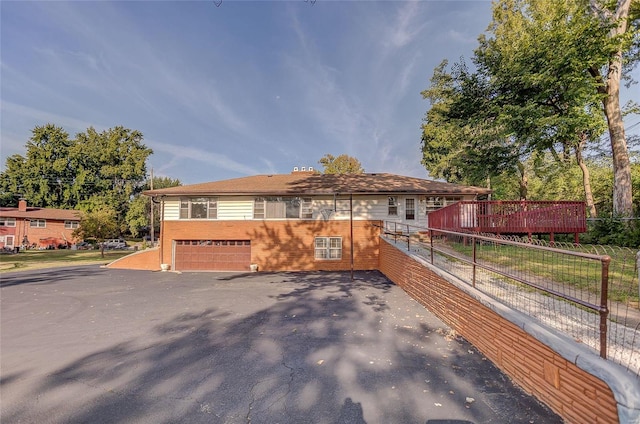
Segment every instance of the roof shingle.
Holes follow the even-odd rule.
[[[294,172],[289,174],[258,175],[190,185],[145,191],[144,194],[149,196],[208,195],[218,195],[222,194],[235,195],[322,195],[339,193],[346,194],[380,194],[407,193],[441,195],[487,194],[492,191],[485,188],[461,185],[430,180],[385,173],[351,174],[321,174],[305,172]]]

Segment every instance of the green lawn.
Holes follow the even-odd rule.
[[[95,264],[107,264],[119,258],[134,252],[130,250],[119,250],[105,251],[103,259],[99,250],[64,250],[34,250],[22,251],[17,254],[0,254],[0,273],[5,272],[74,265]]]
[[[552,254],[544,251],[507,245],[478,245],[476,253],[478,262],[495,266],[504,270],[508,270],[518,275],[527,275],[543,278],[560,283],[568,283],[581,290],[596,292],[600,285],[601,273],[601,265],[599,261],[580,259],[567,255]],[[629,302],[638,306],[639,296],[637,273],[635,266],[635,252],[625,249],[620,249],[616,255],[612,255],[612,260],[609,270],[609,298],[616,301]],[[450,247],[471,259],[472,255],[472,246],[451,242]]]

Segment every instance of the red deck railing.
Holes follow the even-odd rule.
[[[575,234],[576,242],[580,233],[586,232],[586,215],[584,202],[562,201],[461,201],[430,213],[428,217],[428,224],[430,228],[466,232],[503,234],[526,234],[530,236],[534,234],[549,234],[552,242],[554,234]]]

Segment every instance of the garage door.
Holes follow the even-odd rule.
[[[249,271],[251,259],[251,245],[249,240],[177,240],[175,247],[175,269],[182,271]]]

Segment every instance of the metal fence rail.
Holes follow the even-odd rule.
[[[477,289],[510,307],[526,314],[592,348],[602,357],[618,363],[640,377],[640,321],[638,267],[640,254],[629,249],[606,246],[585,246],[576,244],[556,243],[551,247],[544,241],[458,232],[385,222],[382,229],[385,237],[421,256],[434,265],[454,275]]]

